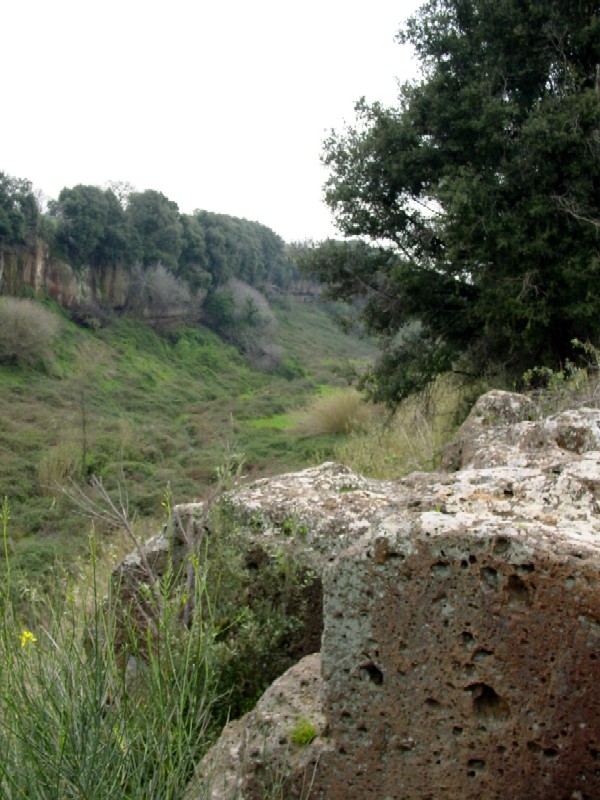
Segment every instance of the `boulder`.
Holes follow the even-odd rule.
[[[322,575],[324,619],[321,654],[301,661],[270,688],[249,715],[225,728],[222,738],[202,763],[187,800],[208,796],[213,800],[262,800],[266,796],[320,800],[450,800],[525,798],[532,800],[594,800],[600,792],[600,411],[583,408],[535,422],[528,398],[496,392],[481,399],[463,427],[453,456],[455,472],[415,473],[398,482],[369,481],[333,464],[249,485],[231,498],[239,519],[245,520],[254,543],[268,550],[273,542],[293,541],[298,553]],[[303,749],[290,745],[293,718],[307,718],[319,735]],[[264,776],[276,776],[281,793],[268,795]]]

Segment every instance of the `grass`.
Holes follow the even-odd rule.
[[[207,507],[206,523],[214,534],[206,538],[201,524],[195,541],[190,541],[179,573],[169,559],[156,570],[143,560],[144,577],[132,599],[128,584],[108,583],[93,537],[87,566],[76,577],[55,566],[53,583],[45,590],[14,575],[9,544],[10,512],[7,499],[0,510],[1,542],[5,577],[0,594],[0,796],[6,800],[61,800],[84,797],[89,800],[175,800],[183,796],[198,763],[229,718],[247,711],[270,682],[291,665],[302,631],[294,612],[309,577],[282,554],[257,568],[247,566],[238,532],[227,506],[217,494]],[[141,537],[138,525],[124,514],[122,524],[136,543]],[[90,499],[89,505],[98,521],[113,507]],[[229,485],[228,470],[222,472],[221,489]],[[203,785],[194,796],[201,800],[209,790]],[[163,504],[170,520],[170,499]]]
[[[291,301],[277,311],[287,367],[279,375],[254,371],[235,350],[205,328],[184,329],[161,336],[139,321],[122,317],[96,332],[75,327],[58,308],[51,305],[46,310],[61,317],[60,331],[54,345],[52,372],[47,373],[25,366],[0,366],[0,494],[9,496],[13,514],[9,540],[16,574],[36,575],[59,554],[65,561],[76,561],[86,548],[89,523],[75,515],[56,485],[71,479],[84,482],[93,474],[100,475],[110,489],[121,479],[127,483],[133,508],[149,527],[158,526],[164,492],[168,485],[175,503],[202,498],[213,481],[226,450],[232,446],[245,454],[248,478],[304,467],[333,455],[334,438],[325,435],[308,440],[293,433],[290,415],[309,400],[321,385],[340,386],[345,380],[333,366],[348,356],[363,358],[374,351],[373,346],[342,334],[324,309]]]
[[[443,376],[425,393],[410,398],[401,404],[393,416],[385,411],[371,416],[366,424],[338,442],[334,449],[334,457],[357,472],[371,477],[388,479],[399,478],[414,470],[431,470],[437,467],[445,447],[452,439],[475,399],[481,391],[480,387],[459,381],[451,376]]]
[[[347,435],[354,431],[364,430],[368,423],[381,410],[366,403],[356,389],[347,388],[326,392],[312,400],[308,407],[298,415],[295,426],[295,430],[302,435],[312,437],[326,435]]]

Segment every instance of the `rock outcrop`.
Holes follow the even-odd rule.
[[[212,800],[262,800],[266,795],[264,776],[277,774],[283,797],[329,800],[464,800],[474,799],[592,800],[600,795],[600,411],[591,408],[566,412],[535,422],[529,400],[497,391],[480,399],[445,462],[455,472],[416,473],[396,483],[368,481],[335,464],[260,482],[240,490],[233,499],[241,519],[260,520],[259,538],[284,540],[291,520],[304,557],[322,577],[324,623],[320,658],[302,662],[271,687],[251,714],[227,727],[190,787],[189,800],[200,797],[210,775]],[[290,732],[294,715],[309,718],[318,734],[306,750],[293,743]]]

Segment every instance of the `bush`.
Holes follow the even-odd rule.
[[[313,436],[337,434],[347,434],[364,428],[369,421],[379,412],[377,407],[366,403],[356,389],[345,389],[317,399],[300,415],[295,430],[303,436]]]
[[[277,331],[277,320],[266,298],[256,289],[237,279],[230,279],[228,282],[210,295],[204,309],[207,324],[226,340],[235,345],[255,368],[265,371],[277,370],[283,358],[283,349],[273,341]]]
[[[164,314],[177,307],[190,305],[191,295],[187,285],[161,264],[145,269],[138,265],[133,268],[131,282],[127,300],[128,307],[138,314]]]
[[[31,300],[8,297],[0,298],[0,364],[14,364],[37,368],[48,369],[53,363],[51,347],[60,329],[60,319],[38,303]]]

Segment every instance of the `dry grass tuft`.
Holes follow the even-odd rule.
[[[466,387],[450,376],[442,376],[426,392],[412,397],[403,402],[394,414],[373,416],[367,426],[353,433],[335,447],[335,458],[360,473],[371,477],[392,479],[401,477],[412,471],[436,469],[445,446],[449,443],[468,411],[471,402],[478,394],[474,387]]]
[[[381,414],[380,408],[370,405],[363,400],[359,392],[354,389],[344,389],[316,399],[304,411],[299,413],[294,430],[301,435],[311,437],[323,435],[346,435],[356,431],[364,430],[373,418]]]

